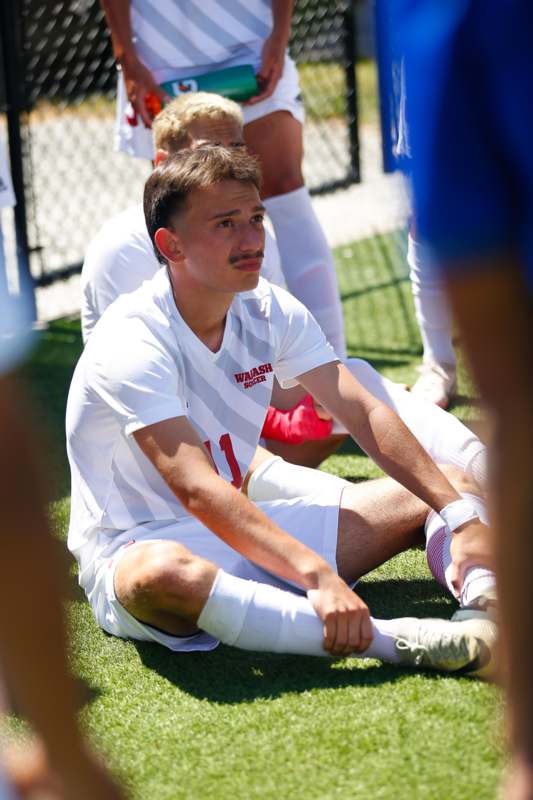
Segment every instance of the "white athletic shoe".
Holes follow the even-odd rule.
[[[420,376],[411,389],[411,393],[416,396],[434,403],[444,409],[448,407],[451,399],[455,392],[456,386],[456,370],[454,365],[449,365],[445,364],[441,365],[433,362],[428,362],[421,365],[416,369],[420,372]]]
[[[484,680],[494,680],[496,676],[495,652],[498,630],[496,619],[496,607],[490,600],[485,610],[473,607],[460,608],[452,615],[451,622],[466,623],[472,621],[476,624],[476,635],[479,636],[488,650],[488,659],[484,660],[473,673],[468,674]]]
[[[484,678],[489,675],[492,658],[492,651],[496,635],[496,627],[485,615],[482,619],[478,615],[462,620],[453,620],[406,618],[399,621],[399,632],[395,635],[397,652],[400,656],[402,665],[432,669]]]

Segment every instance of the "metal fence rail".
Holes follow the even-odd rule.
[[[10,27],[2,26],[2,47],[14,73],[5,87],[14,175],[22,201],[17,212],[20,231],[20,248],[27,248],[31,272],[37,285],[45,285],[80,269],[87,243],[107,218],[139,199],[150,164],[113,151],[114,102],[116,77],[110,41],[98,0],[4,0],[11,19]],[[356,90],[354,70],[355,48],[354,12],[351,0],[296,0],[291,51],[300,68],[302,91],[307,113],[304,172],[311,192],[323,192],[359,180]]]

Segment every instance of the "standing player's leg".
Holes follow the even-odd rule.
[[[345,356],[344,326],[335,267],[331,251],[312,205],[310,195],[304,184],[301,166],[303,155],[302,124],[288,111],[275,111],[245,124],[244,133],[247,149],[260,158],[264,180],[263,189],[264,202],[273,224],[281,256],[282,266],[288,289],[310,309],[340,358]]]
[[[495,431],[492,458],[495,551],[500,601],[503,651],[507,662],[506,684],[511,716],[516,784],[509,788],[508,798],[533,797],[533,641],[527,621],[531,613],[531,564],[533,560],[533,494],[530,487],[533,468],[533,329],[532,274],[528,284],[524,273],[533,263],[532,232],[533,208],[533,153],[531,145],[533,66],[532,50],[533,22],[527,0],[503,4],[494,2],[434,4],[395,3],[397,33],[405,32],[405,58],[408,87],[412,97],[413,185],[420,234],[432,247],[446,277],[452,309],[482,397],[492,415]]]
[[[531,676],[533,668],[533,642],[526,620],[530,618],[532,603],[531,566],[533,562],[533,499],[532,484],[533,462],[533,302],[523,277],[523,267],[512,253],[507,256],[487,257],[450,277],[448,283],[452,305],[461,329],[464,344],[483,398],[493,416],[495,446],[492,455],[493,498],[495,530],[495,550],[501,611],[503,652],[505,660],[505,680],[510,706],[514,752],[513,774],[506,798],[530,798],[533,791],[533,693],[531,689]]]
[[[407,259],[410,269],[410,279],[416,317],[421,335],[423,347],[423,364],[419,369],[421,374],[411,390],[413,394],[436,404],[442,408],[447,408],[456,386],[456,358],[452,341],[452,324],[445,284],[432,262],[428,248],[409,235]]]

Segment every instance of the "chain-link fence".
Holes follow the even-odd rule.
[[[107,218],[136,201],[151,165],[113,151],[116,73],[108,34],[99,0],[7,0],[16,7],[20,38],[16,45],[20,78],[21,131],[27,229],[31,270],[38,284],[42,285],[79,268],[88,241]],[[296,0],[291,51],[299,67],[306,111],[304,172],[311,191],[320,192],[358,180],[359,175],[355,93],[353,8],[350,0]]]

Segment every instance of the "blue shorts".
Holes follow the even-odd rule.
[[[533,11],[529,0],[426,0],[393,0],[395,17],[393,24],[405,62],[407,116],[413,160],[412,175],[418,236],[429,243],[448,271],[470,259],[512,248],[518,251],[527,268],[527,278],[533,290]]]

